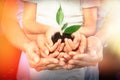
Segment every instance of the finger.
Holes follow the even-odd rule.
[[[102,61],[103,57],[103,50],[99,50],[101,51],[97,50],[99,51],[93,50],[92,49],[88,52],[91,54],[88,55],[90,55],[94,58],[92,60],[94,61],[95,59],[97,63],[98,62]]]
[[[65,66],[66,62],[65,64],[64,58],[62,61],[60,57],[59,65],[61,66]]]
[[[63,69],[60,65],[60,67],[58,66],[52,69],[53,70],[58,70]]]
[[[30,50],[30,48],[26,53],[27,56],[30,61],[31,59],[34,63],[38,63],[40,59],[39,55],[34,52],[34,50]]]
[[[57,52],[56,50],[55,52],[50,54],[48,57],[54,58],[58,56],[59,54],[58,50]]]
[[[74,36],[74,41],[73,39],[74,44],[78,44],[79,43],[81,39],[80,34],[79,32],[76,32],[71,35]]]
[[[88,58],[92,56],[89,56],[89,55],[85,53],[86,54],[75,54],[77,55],[73,56],[73,59],[78,60],[85,60],[86,61],[87,60],[88,61],[87,57]]]
[[[64,52],[60,52],[58,56],[57,55],[58,60],[59,58],[63,58]]]
[[[63,52],[62,51],[58,57],[59,60],[64,62],[67,63],[70,58],[71,60],[71,56],[66,53]]]
[[[65,69],[70,70],[76,67],[74,66],[76,65],[72,65],[68,64],[65,68]]]
[[[84,61],[82,60],[83,61],[79,60],[73,60],[69,61],[69,64],[74,65],[75,65],[80,68],[82,67],[89,66],[93,66],[97,65],[97,63]]]
[[[68,53],[70,56],[73,56],[77,54],[78,53],[72,51]]]
[[[41,58],[41,59],[38,65],[44,65],[45,66],[49,64],[56,64],[60,61],[56,60],[58,59],[52,58],[46,57],[48,58]]]
[[[51,34],[47,33],[46,35],[47,43],[49,46],[53,46],[53,42],[51,38],[53,35],[54,34]]]
[[[69,44],[68,41],[67,37],[66,39],[65,37],[65,47],[67,51],[67,52],[72,51],[72,49]]]
[[[33,61],[28,58],[27,57],[28,61],[30,67],[35,68],[36,66],[37,65],[33,62],[35,61]]]
[[[39,62],[40,61],[40,57],[36,54],[35,55],[31,55],[27,54],[27,58],[30,66],[34,68]]]
[[[64,53],[63,57],[67,62],[70,58],[71,60],[71,56],[66,53]]]
[[[45,66],[38,66],[34,68],[37,72],[38,71],[47,70],[47,67]]]
[[[60,61],[65,61],[65,59],[63,58],[59,58]]]
[[[34,48],[34,52],[39,55],[40,55],[40,50],[37,44],[36,46],[35,44]]]
[[[78,46],[79,43],[75,43],[70,39],[68,39],[68,43],[72,49],[73,50],[75,50]]]
[[[61,43],[59,47],[58,46],[57,51],[60,51],[60,53],[63,49],[65,45],[64,43]]]
[[[60,31],[59,28],[50,28],[47,32],[46,34],[47,42],[50,47],[54,45],[52,40],[51,37],[54,36],[55,33]]]
[[[40,57],[41,57],[45,58],[49,56],[45,54],[47,53],[42,52],[42,49],[40,52]]]
[[[85,54],[78,54],[73,57],[73,59],[83,61],[91,63],[97,63],[99,60],[98,55],[97,57],[96,52],[92,52],[93,54],[92,55],[87,53]]]
[[[49,50],[48,50],[46,45],[45,44],[46,41],[43,35],[39,35],[38,40],[40,41],[37,41],[38,46],[42,52],[46,54],[47,56],[49,54]]]
[[[50,52],[52,52],[56,50],[57,48],[61,43],[61,39],[59,39],[51,48],[47,43],[46,45],[48,48]]]
[[[81,35],[81,41],[79,49],[80,53],[84,53],[87,46],[87,41],[85,36],[83,35]]]
[[[43,52],[45,56],[48,56],[49,54],[49,50],[45,47],[44,46],[40,49],[41,51],[42,52]],[[42,46],[42,45],[41,44],[41,46]]]
[[[47,67],[47,69],[51,70],[55,69],[56,66],[57,68],[58,64],[49,64],[45,66]]]
[[[37,65],[35,68],[37,71],[43,70],[47,70],[48,69],[47,65],[54,64],[58,64],[58,61],[55,59],[51,58],[45,59],[47,58],[41,58],[41,60]]]

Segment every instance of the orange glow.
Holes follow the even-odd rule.
[[[16,74],[18,63],[20,56],[20,51],[11,45],[3,35],[0,35],[0,76],[5,77],[5,74],[8,78],[12,78],[12,79],[16,77]]]
[[[21,51],[17,49],[9,43],[7,39],[5,37],[2,32],[1,25],[1,17],[4,17],[2,16],[3,8],[3,7],[5,0],[0,0],[0,80],[6,80],[11,79],[12,80],[16,80],[16,74],[19,60]],[[14,0],[11,1],[11,0],[8,1],[11,2]]]

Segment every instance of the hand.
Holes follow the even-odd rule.
[[[70,39],[65,39],[65,46],[64,51],[71,52],[69,51],[76,50],[80,47],[80,49],[79,49],[81,53],[83,53],[86,47],[86,37],[83,35],[77,32],[73,34],[75,35],[77,36],[75,36],[73,41]]]
[[[45,35],[43,34],[41,34],[37,36],[37,44],[40,50],[40,55],[44,57],[46,57],[50,54],[51,50],[52,52],[55,51],[58,46],[59,44],[60,46],[61,40],[58,40],[54,45],[50,47],[47,43],[47,40]]]
[[[30,66],[34,68],[38,63],[40,60],[40,58],[38,54],[40,54],[39,51],[39,49],[36,43],[31,41],[31,42],[23,44],[24,46],[24,50],[23,50],[26,54],[28,61],[30,65]]]
[[[69,62],[70,65],[75,65],[75,67],[80,67],[91,66],[95,65],[103,59],[103,47],[101,42],[97,37],[91,36],[92,37],[88,37],[87,40],[88,44],[87,45],[86,53],[80,54],[76,52],[73,53],[77,55],[74,55],[73,57]]]
[[[57,56],[57,55],[53,57],[51,54],[50,56],[46,57],[41,57],[41,59],[38,64],[37,64],[35,68],[37,71],[46,70],[51,70],[62,69],[62,66],[63,64],[64,66],[64,62],[61,66],[61,64],[59,64],[60,62],[57,58],[53,58]],[[51,53],[54,54],[59,54],[59,52],[53,52],[55,53]]]
[[[56,51],[55,50],[62,51],[64,46],[64,43],[61,43],[62,39],[58,39],[58,41],[56,43],[53,43],[53,41],[52,41],[52,37],[56,32],[60,32],[60,29],[59,28],[53,28],[53,27],[49,28],[49,30],[46,32],[45,37],[46,37],[46,43],[47,43],[47,46],[50,52]],[[61,44],[60,44],[61,43]]]
[[[65,45],[64,50],[65,52],[69,52],[73,50],[76,50],[78,48],[80,41],[80,36],[79,32],[76,32],[71,35],[74,37],[73,41],[70,39],[65,38]]]
[[[59,28],[51,27],[50,27],[45,34],[47,42],[49,46],[53,46],[54,45],[52,40],[52,36],[57,32],[60,32],[60,29]]]

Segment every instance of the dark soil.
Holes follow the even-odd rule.
[[[58,41],[58,39],[62,39],[62,43],[64,43],[64,39],[67,38],[73,40],[74,36],[73,38],[70,34],[65,34],[64,32],[61,36],[60,32],[56,32],[52,37],[53,44],[54,43]]]

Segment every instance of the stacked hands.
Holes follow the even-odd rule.
[[[74,38],[73,40],[66,38],[65,38],[63,43],[61,39],[60,39],[55,43],[52,42],[51,37],[58,31],[55,29],[50,29],[44,34],[39,34],[37,37],[36,41],[31,41],[31,42],[24,45],[25,46],[25,50],[30,66],[34,68],[38,71],[43,70],[49,70],[64,69],[68,69],[81,68],[87,66],[92,66],[96,65],[99,61],[101,61],[103,57],[103,52],[102,54],[103,48],[101,41],[96,37],[94,36],[87,37],[82,34],[80,34],[79,30],[73,33],[72,35]]]

